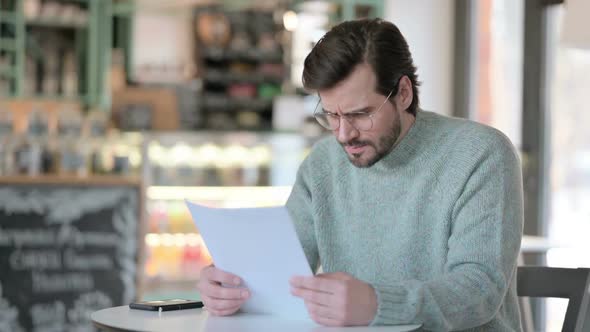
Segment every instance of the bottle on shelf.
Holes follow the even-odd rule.
[[[69,97],[74,97],[78,95],[78,79],[77,64],[75,55],[73,51],[65,52],[63,63],[62,84],[62,89],[64,96]]]
[[[242,145],[235,144],[224,147],[220,156],[216,161],[214,166],[218,170],[223,186],[240,186],[244,185],[244,180],[242,171],[244,160],[248,159],[248,148]]]
[[[81,140],[82,136],[83,119],[80,113],[67,108],[60,111],[58,115],[58,122],[57,129],[59,146],[58,147],[58,165],[57,172],[60,174],[83,176],[88,175],[88,159],[85,146],[85,142]]]
[[[125,52],[121,49],[113,49],[111,53],[110,78],[108,88],[113,92],[124,90],[126,87],[126,78],[127,74],[125,70]]]
[[[34,176],[50,173],[53,169],[54,165],[54,160],[52,150],[52,142],[49,141],[49,131],[48,118],[47,114],[38,107],[34,107],[28,115],[26,131],[22,137],[18,140],[17,145],[14,151],[17,173],[25,175]]]
[[[109,162],[109,157],[105,150],[104,142],[107,134],[107,126],[108,120],[105,113],[98,110],[94,110],[87,113],[85,120],[85,130],[88,143],[88,151],[90,167],[90,172],[93,174],[104,174],[109,173],[112,168],[112,162]]]
[[[200,146],[197,150],[197,155],[199,158],[199,162],[202,169],[203,176],[204,182],[200,185],[205,186],[217,186],[222,185],[222,181],[217,171],[216,165],[216,161],[220,155],[222,151],[219,145],[211,143],[207,143]]]
[[[42,88],[43,94],[50,96],[54,96],[58,95],[59,91],[59,60],[60,62],[58,50],[55,46],[58,43],[52,35],[44,46],[44,64],[43,62],[44,72],[42,84]]]
[[[272,157],[270,147],[267,145],[260,145],[252,147],[250,151],[251,157],[244,167],[245,178],[249,179],[248,185],[255,186],[266,186],[270,185],[270,165]]]
[[[37,78],[39,74],[38,69],[37,61],[29,54],[27,54],[25,62],[25,68],[24,91],[25,96],[33,96],[37,91]]]
[[[160,279],[165,281],[189,279],[197,279],[200,271],[205,266],[211,264],[211,257],[201,238],[183,201],[169,200],[156,200],[148,202],[149,220],[149,232],[145,238],[147,257],[144,271],[147,277]]]

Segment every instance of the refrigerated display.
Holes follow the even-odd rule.
[[[258,207],[283,205],[289,196],[299,165],[317,138],[307,138],[295,133],[209,132],[190,132],[192,133],[143,134],[143,178],[146,188],[146,226],[145,241],[146,255],[144,275],[143,299],[180,295],[191,298],[198,298],[196,287],[201,269],[212,263],[207,247],[193,221],[185,204],[185,200],[214,207],[234,208],[239,207]]]

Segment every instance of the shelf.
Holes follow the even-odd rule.
[[[96,175],[85,177],[65,175],[45,175],[33,176],[17,175],[15,176],[0,176],[0,184],[4,185],[9,184],[63,184],[65,183],[73,185],[90,185],[99,186],[106,185],[104,186],[117,185],[138,185],[142,182],[138,177],[128,176],[96,176]]]
[[[217,61],[232,61],[239,60],[261,62],[271,62],[273,63],[282,62],[283,56],[280,51],[268,51],[257,49],[239,50],[233,50],[217,48],[208,48],[202,51],[202,55],[205,59]]]
[[[58,18],[37,18],[35,19],[27,19],[25,23],[29,26],[48,27],[58,28],[81,29],[87,29],[87,23],[83,22],[67,21],[61,20]]]
[[[225,94],[208,93],[203,95],[203,105],[206,109],[214,111],[228,111],[237,110],[260,111],[270,110],[272,107],[272,99],[253,98],[241,97],[231,97]]]
[[[294,132],[288,133],[273,131],[260,132],[242,131],[237,130],[227,131],[203,130],[197,131],[185,131],[163,132],[159,131],[143,132],[127,132],[126,135],[133,135],[133,137],[150,139],[165,145],[173,145],[181,141],[196,145],[202,145],[207,143],[214,144],[237,144],[247,146],[262,143],[267,144],[274,139],[283,139],[287,138],[296,139],[300,138],[299,132]]]
[[[208,70],[203,77],[205,81],[209,83],[220,84],[243,83],[270,83],[279,84],[285,79],[281,76],[260,74],[255,72],[246,74],[242,73],[233,73],[225,71],[217,70]]]
[[[182,201],[186,199],[194,202],[205,201],[216,201],[239,202],[246,205],[254,203],[268,203],[264,205],[280,205],[285,203],[289,196],[292,188],[291,186],[272,186],[258,187],[246,186],[238,187],[234,186],[218,187],[189,187],[167,186],[152,186],[147,188],[146,198],[153,200],[161,200]]]
[[[47,101],[71,102],[82,102],[85,100],[85,96],[73,96],[53,95],[38,94],[34,95],[27,95],[16,97],[9,98],[12,99],[24,100]]]

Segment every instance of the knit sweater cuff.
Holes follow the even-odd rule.
[[[372,285],[376,292],[378,307],[377,312],[373,320],[370,325],[386,325],[409,324],[414,322],[418,309],[416,304],[409,300],[410,296],[408,291],[405,287],[392,285],[385,286],[383,285]]]

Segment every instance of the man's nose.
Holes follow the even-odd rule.
[[[357,129],[353,127],[349,120],[344,117],[341,117],[340,120],[339,127],[336,134],[337,138],[340,143],[346,143],[357,137],[358,137],[359,133]]]

